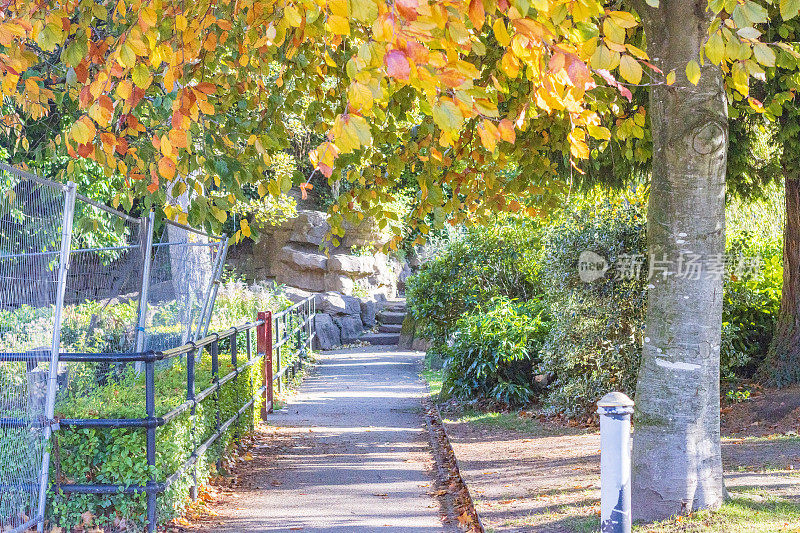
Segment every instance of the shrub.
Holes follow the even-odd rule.
[[[145,455],[145,431],[141,429],[72,429],[65,427],[55,433],[52,466],[53,478],[65,483],[102,483],[128,485],[144,485],[152,474],[161,482],[181,466],[195,447],[212,435],[216,425],[215,398],[212,394],[197,408],[194,434],[189,413],[185,413],[157,430],[157,465],[153,472],[148,467]],[[145,416],[144,373],[135,373],[130,365],[86,364],[68,363],[68,379],[59,391],[56,406],[57,418],[136,418]],[[102,304],[90,301],[65,307],[62,343],[65,352],[108,352],[131,351],[138,307],[132,299],[100,310]],[[146,508],[144,495],[64,495],[52,496],[47,512],[49,521],[69,530],[82,524],[84,512],[91,512],[97,525],[134,530],[142,529]],[[291,303],[268,284],[248,286],[239,281],[230,280],[220,286],[209,331],[220,331],[255,319],[257,311],[267,310],[280,311]],[[24,307],[11,311],[0,311],[0,320],[12,325],[8,333],[0,336],[0,349],[11,352],[17,347],[44,346],[52,332],[52,310]],[[186,358],[167,364],[158,364],[156,376],[156,417],[185,402],[186,386]],[[260,386],[259,365],[255,365],[222,387],[219,396],[222,422],[235,414]],[[239,437],[251,431],[260,406],[257,402],[208,451],[197,464],[198,478],[203,483],[213,470],[212,464]],[[159,496],[159,521],[167,521],[181,512],[187,501],[191,475],[186,475]],[[197,364],[195,389],[198,393],[212,384],[210,357],[206,352]],[[0,364],[0,383],[11,383],[6,371],[13,373],[13,379],[25,378],[24,362]],[[232,370],[232,362],[221,355],[229,353],[229,340],[220,341],[220,378]],[[246,335],[236,336],[240,366],[246,353]],[[180,339],[180,324],[165,327],[159,333]],[[13,432],[0,432],[0,440],[19,437]],[[7,467],[8,457],[0,457],[0,468]],[[154,311],[169,313],[169,309],[158,308]],[[292,358],[284,358],[285,364],[291,364]]]
[[[480,309],[465,314],[457,321],[452,345],[445,349],[443,396],[451,396],[461,399],[489,399],[515,406],[524,405],[534,398],[533,369],[538,361],[538,353],[548,329],[548,322],[544,306],[536,300],[522,303],[503,297],[496,297],[491,300],[486,310]]]
[[[422,326],[421,333],[433,342],[433,350],[441,350],[456,327],[457,321],[466,313],[470,313],[478,309],[488,309],[492,299],[501,296],[524,301],[532,298],[538,293],[536,273],[540,224],[536,221],[522,218],[508,218],[493,226],[471,228],[462,236],[453,240],[441,254],[424,264],[419,273],[408,280],[406,294],[409,310]]]
[[[216,409],[213,395],[203,401],[196,410],[194,434],[189,413],[185,413],[157,430],[157,463],[154,471],[148,467],[145,454],[146,435],[143,429],[118,428],[114,429],[64,429],[54,434],[53,472],[59,481],[66,483],[100,483],[128,485],[144,485],[152,473],[160,482],[176,471],[188,458],[194,448],[212,435],[216,426]],[[128,372],[120,380],[110,380],[104,385],[95,384],[91,389],[74,385],[64,391],[56,406],[56,416],[60,418],[136,418],[145,416],[143,373]],[[146,514],[146,498],[142,495],[111,494],[107,495],[53,494],[47,514],[51,522],[69,530],[82,524],[84,512],[90,512],[98,526],[110,526],[124,520],[129,530],[142,530]],[[156,416],[161,416],[185,401],[186,367],[185,359],[159,370],[156,375]],[[203,483],[212,471],[211,465],[240,437],[251,432],[260,407],[257,403],[226,431],[197,463],[198,479]],[[261,383],[257,364],[222,387],[219,396],[222,422],[235,414],[243,403],[254,394]],[[190,471],[159,497],[159,521],[164,522],[178,515],[186,505],[191,479]],[[205,355],[196,366],[196,391],[200,392],[212,384],[210,356]],[[220,357],[220,378],[234,369],[231,362]],[[240,355],[245,353],[244,336],[239,336]],[[222,342],[221,353],[228,352]]]
[[[547,401],[552,408],[572,416],[581,415],[590,410],[597,399],[610,390],[620,390],[632,395],[639,363],[646,296],[645,292],[646,264],[638,277],[610,269],[603,277],[591,282],[583,281],[579,275],[579,259],[582,252],[590,251],[606,259],[610,265],[621,265],[626,256],[645,253],[645,210],[642,200],[608,202],[564,214],[549,230],[545,238],[542,262],[542,280],[552,320],[552,326],[542,351],[539,371],[551,373],[555,378],[548,391]]]

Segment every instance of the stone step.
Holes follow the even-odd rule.
[[[407,309],[405,304],[397,304],[393,305],[387,306],[382,309],[385,311],[396,312],[400,312],[404,313],[408,310]]]
[[[367,333],[362,336],[359,340],[365,341],[373,345],[398,345],[400,337],[399,333]]]
[[[379,324],[379,331],[383,333],[400,333],[402,329],[402,324]]]
[[[382,310],[378,315],[378,322],[384,324],[398,324],[402,325],[405,318],[406,314],[405,312],[398,312]]]

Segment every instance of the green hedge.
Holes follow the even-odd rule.
[[[196,410],[194,436],[189,412],[183,414],[157,430],[156,467],[154,472],[149,471],[146,459],[146,438],[144,429],[64,429],[57,432],[51,472],[62,483],[96,483],[130,485],[144,485],[152,473],[158,481],[163,481],[180,467],[195,448],[214,433],[216,425],[215,395],[211,394]],[[55,411],[58,417],[136,418],[145,416],[143,373],[127,371],[121,379],[111,379],[104,385],[90,386],[91,380],[76,379],[58,402]],[[82,513],[91,512],[97,525],[111,526],[123,520],[133,529],[142,529],[146,515],[145,495],[104,495],[52,494],[48,511],[49,522],[68,529],[82,524]],[[186,363],[183,359],[156,371],[156,416],[161,416],[186,400]],[[256,364],[223,386],[219,394],[220,421],[224,422],[235,414],[260,386],[260,365]],[[212,464],[239,438],[250,433],[260,412],[260,398],[248,411],[200,458],[197,468],[200,483],[205,482],[213,470]],[[180,514],[186,505],[192,477],[189,473],[170,487],[158,500],[159,522],[163,523]],[[196,392],[200,392],[212,384],[210,355],[206,352],[196,366]],[[221,379],[233,369],[225,342],[221,342],[220,369]],[[239,335],[239,366],[245,362],[244,335]],[[88,367],[85,374],[91,376],[96,370]]]
[[[445,358],[445,381],[452,396],[468,399],[485,398],[501,399],[494,385],[508,381],[509,366],[500,361],[534,361],[523,380],[519,363],[515,363],[515,384],[524,388],[506,396],[513,405],[534,397],[539,391],[532,385],[533,375],[546,376],[550,384],[540,398],[553,411],[579,417],[594,411],[594,402],[611,389],[633,394],[639,365],[647,299],[646,224],[646,198],[640,193],[588,201],[542,223],[516,218],[500,220],[495,226],[472,228],[426,265],[408,283],[408,304],[424,335],[433,341],[431,353]],[[721,379],[731,381],[753,377],[769,346],[780,301],[782,278],[782,255],[779,220],[765,220],[763,214],[779,202],[778,191],[758,206],[734,202],[728,209],[728,241],[726,253],[736,262],[743,257],[760,257],[764,263],[759,277],[737,276],[735,263],[724,283],[721,355]],[[499,296],[543,306],[543,313],[531,317],[542,322],[529,334],[527,322],[510,317],[509,304],[497,305]],[[610,269],[603,278],[590,282],[579,279],[579,258],[586,250],[607,259]],[[643,261],[638,278],[618,277],[616,268],[625,258],[639,253]],[[505,325],[483,338],[479,328],[491,329],[505,321]],[[537,340],[525,348],[517,341],[529,335]],[[501,355],[506,348],[514,351],[514,356]],[[516,312],[525,307],[516,302]],[[479,386],[477,378],[487,382]]]

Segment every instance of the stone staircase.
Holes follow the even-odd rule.
[[[397,345],[399,342],[402,325],[406,315],[406,306],[405,299],[399,299],[395,300],[387,300],[376,316],[376,321],[378,325],[378,331],[364,334],[360,339],[374,345]]]

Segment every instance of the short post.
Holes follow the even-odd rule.
[[[632,525],[631,508],[631,418],[634,402],[622,392],[613,392],[604,396],[598,403],[598,413],[600,417],[601,449],[601,533],[630,533]]]
[[[156,462],[155,387],[155,360],[151,351],[149,352],[145,361],[145,398],[147,422],[146,435],[146,456],[148,467],[155,468]],[[155,533],[157,522],[157,509],[156,502],[157,494],[155,485],[156,481],[151,472],[149,479],[146,485],[147,507],[147,529],[148,533]]]

